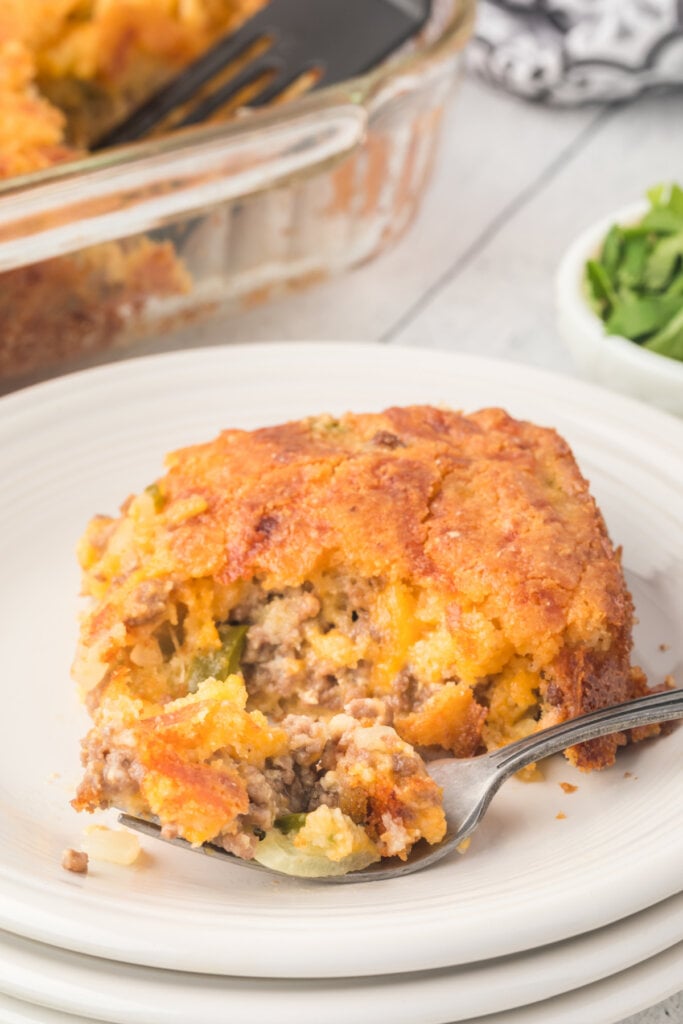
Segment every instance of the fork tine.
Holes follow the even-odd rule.
[[[241,29],[222,38],[217,44],[189,66],[168,84],[148,99],[121,124],[103,135],[91,148],[95,150],[136,140],[155,128],[166,116],[179,106],[190,101],[201,87],[254,44],[264,34],[262,29],[251,20]]]
[[[262,76],[272,72],[276,80],[280,74],[282,67],[279,61],[266,52],[259,58],[252,62],[242,71],[215,90],[202,98],[197,104],[180,122],[178,127],[185,127],[206,121],[217,111],[234,97],[242,90],[254,83]],[[264,83],[264,90],[270,81]]]
[[[259,107],[266,106],[271,103],[311,72],[315,72],[319,69],[319,65],[313,64],[286,76],[281,75],[277,76],[265,86],[264,90],[248,102],[248,107]],[[315,82],[316,87],[322,79],[322,74]],[[310,85],[306,87],[304,91],[315,86]]]
[[[199,846],[194,846],[182,838],[166,838],[161,833],[161,828],[157,823],[122,812],[117,815],[120,824],[143,835],[169,844],[193,853],[229,861],[234,865],[264,872],[269,871],[278,874],[254,861],[246,860],[231,853],[212,843],[205,843]]]
[[[214,113],[237,96],[239,90],[256,83],[257,77],[265,71],[278,71],[282,78],[271,80],[247,98],[245,105],[262,106],[274,100],[287,89],[300,85],[299,92],[340,81],[361,73],[384,59],[417,32],[428,16],[432,0],[328,0],[327,4],[314,0],[270,0],[266,6],[249,17],[237,31],[229,33],[127,117],[121,124],[108,131],[90,147],[95,150],[136,140],[159,128],[169,129],[196,124]],[[253,66],[242,73],[236,68],[232,85],[214,93],[214,99],[204,101],[213,79],[222,75],[224,83],[231,64],[241,59]],[[282,62],[274,68],[255,65],[256,55],[249,53],[261,40]],[[186,110],[193,102],[196,106],[188,115]]]

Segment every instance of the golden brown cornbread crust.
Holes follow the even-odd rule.
[[[264,4],[262,0],[121,0],[0,0],[0,108],[5,116],[0,126],[0,177],[36,170],[59,161],[76,157],[102,134],[221,37]]]
[[[498,408],[467,414],[417,405],[376,414],[316,417],[253,431],[227,430],[212,442],[177,451],[167,458],[167,473],[143,494],[126,501],[120,519],[95,518],[81,546],[85,590],[93,602],[83,621],[75,672],[97,723],[86,744],[87,775],[75,805],[89,809],[122,799],[106,782],[106,765],[126,729],[126,765],[156,813],[183,834],[182,802],[189,776],[198,802],[205,782],[196,774],[209,768],[212,800],[223,790],[235,804],[227,831],[250,819],[249,802],[235,780],[245,774],[234,749],[232,783],[217,775],[215,740],[202,764],[188,751],[199,735],[197,723],[181,754],[193,763],[169,768],[169,740],[159,738],[198,712],[184,672],[166,670],[162,629],[175,628],[172,664],[186,665],[194,652],[218,648],[218,622],[248,626],[242,669],[249,697],[243,714],[265,714],[249,750],[260,748],[259,772],[289,748],[293,720],[308,716],[318,729],[346,730],[343,749],[361,749],[370,732],[352,733],[349,723],[384,729],[374,751],[396,732],[403,742],[394,780],[348,781],[348,753],[331,756],[329,735],[306,763],[311,776],[332,764],[325,797],[361,823],[376,822],[370,838],[377,839],[402,770],[412,781],[393,821],[405,824],[410,792],[421,794],[421,823],[411,822],[414,834],[439,838],[426,777],[408,764],[411,747],[468,756],[593,708],[636,696],[647,689],[644,676],[630,665],[632,601],[600,513],[565,441],[555,431],[515,420]],[[611,764],[623,733],[574,748],[568,756],[583,769]],[[152,770],[174,780],[173,811],[146,778]],[[315,676],[314,696],[306,687]]]
[[[608,670],[607,703],[628,696],[632,603],[602,518],[567,445],[555,432],[514,420],[500,410],[485,410],[466,417],[440,408],[411,407],[373,415],[347,416],[342,420],[312,419],[252,432],[226,431],[213,442],[184,450],[168,457],[169,472],[163,483],[168,518],[187,501],[205,503],[206,510],[159,532],[159,568],[171,576],[213,576],[223,584],[259,576],[268,590],[300,585],[324,568],[340,565],[361,577],[382,576],[424,588],[444,602],[449,628],[468,628],[467,617],[474,608],[495,629],[494,643],[502,633],[518,654],[530,656],[542,666],[560,658],[559,684],[570,715],[605,702],[596,691],[594,674]]]

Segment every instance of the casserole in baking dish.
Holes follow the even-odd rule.
[[[223,125],[203,127],[93,155],[86,154],[95,122],[103,125],[139,96],[140,81],[156,82],[162,65],[186,60],[246,3],[154,4],[158,22],[164,9],[194,12],[183,32],[168,13],[156,55],[139,58],[146,0],[92,3],[4,0],[5,22],[24,26],[5,31],[0,99],[11,113],[6,126],[31,118],[27,138],[17,129],[6,131],[0,191],[0,377],[22,377],[113,346],[132,346],[143,337],[180,326],[232,304],[258,302],[283,289],[302,286],[371,258],[407,227],[419,205],[433,161],[444,102],[451,91],[472,21],[473,0],[437,0],[422,36],[391,61],[364,77],[296,99],[273,110],[244,114]],[[67,12],[64,31],[47,40],[25,21],[33,7]],[[114,32],[126,9],[139,32],[120,36],[138,42],[112,49],[96,33]],[[82,14],[91,8],[102,13],[99,22]]]

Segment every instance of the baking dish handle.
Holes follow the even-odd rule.
[[[159,140],[158,147],[150,152],[150,142],[103,153],[101,160],[62,165],[22,186],[19,181],[0,191],[0,271],[7,271],[102,243],[139,234],[195,215],[219,204],[283,185],[315,168],[325,169],[354,150],[364,138],[368,114],[362,105],[329,97],[323,102],[313,100],[304,111],[283,120],[281,112],[250,117],[227,126],[214,126]]]

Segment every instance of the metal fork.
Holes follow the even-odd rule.
[[[306,77],[311,78],[306,90],[349,80],[372,69],[387,59],[421,30],[430,15],[432,0],[269,0],[265,8],[253,15],[238,29],[228,34],[139,107],[120,124],[98,139],[91,148],[99,149],[140,139],[161,126],[176,129],[206,122],[239,96],[249,94],[244,104],[250,107],[266,106],[286,94]]]
[[[395,858],[378,862],[362,870],[339,876],[326,876],[312,881],[344,883],[391,879],[417,871],[435,863],[454,850],[474,832],[499,788],[511,775],[528,765],[564,750],[573,745],[616,732],[683,717],[683,688],[660,692],[583,715],[478,757],[466,759],[444,758],[427,763],[427,771],[443,790],[443,804],[448,826],[446,837],[436,847],[421,843],[415,846],[405,862]],[[182,839],[165,840],[188,850],[226,859],[233,863],[274,874],[282,874],[255,862],[242,860],[212,844],[194,847]],[[119,822],[152,838],[161,838],[159,825],[121,813]]]

